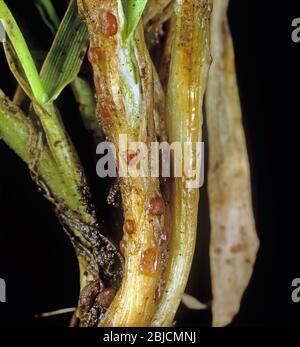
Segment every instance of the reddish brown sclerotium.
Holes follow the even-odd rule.
[[[247,247],[247,245],[245,244],[240,243],[233,245],[230,249],[230,250],[232,253],[236,253],[243,252]]]
[[[156,196],[150,200],[149,207],[149,211],[152,215],[156,216],[160,216],[164,214],[165,210],[165,205],[163,200],[160,196]]]
[[[96,47],[90,47],[88,51],[88,59],[91,64],[96,64],[104,60],[104,55],[101,49],[102,48]]]
[[[80,307],[84,309],[85,310],[89,310],[93,303],[96,297],[100,290],[100,285],[98,281],[92,281],[94,282],[89,282],[84,288],[82,291],[80,298]]]
[[[157,248],[149,248],[142,253],[140,265],[140,270],[144,275],[148,276],[152,276],[156,274],[158,270],[159,252]]]
[[[128,165],[134,165],[136,162],[137,157],[139,153],[137,151],[129,150],[124,153],[124,159]]]
[[[125,220],[123,228],[124,232],[128,233],[130,235],[135,233],[135,225],[133,220],[128,219],[126,220]]]
[[[126,248],[126,242],[125,240],[121,240],[119,245],[120,249],[120,252],[123,257],[125,256]]]
[[[101,30],[102,34],[106,37],[110,37],[116,35],[116,34],[118,31],[118,25],[116,17],[111,13],[110,12],[106,12],[102,14],[101,19]]]

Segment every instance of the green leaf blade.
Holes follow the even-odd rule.
[[[44,89],[34,62],[24,38],[12,14],[7,6],[3,0],[0,0],[0,17],[13,47],[27,78],[29,84],[32,90],[33,94],[38,103],[44,104],[47,100],[47,95]]]
[[[77,5],[75,0],[71,0],[69,7],[59,28],[49,53],[43,65],[41,72],[41,78],[45,88],[49,96],[49,100],[52,101],[56,100],[64,88],[76,78],[82,65],[82,61],[88,45],[88,32],[78,13]]]
[[[60,21],[57,14],[55,9],[51,1],[52,0],[34,0],[35,5],[39,12],[44,22],[48,27],[54,35],[55,35],[58,28],[60,24]]]
[[[147,0],[122,0],[122,2],[124,13],[127,19],[127,21],[125,33],[125,39],[127,40],[131,38],[134,33],[139,22],[142,16],[144,10],[147,4]]]

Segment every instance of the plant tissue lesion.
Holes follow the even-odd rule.
[[[207,117],[209,143],[210,147],[208,187],[210,204],[211,234],[210,254],[212,274],[213,314],[213,325],[222,326],[230,323],[239,308],[240,301],[251,276],[258,246],[251,200],[250,169],[243,126],[234,62],[234,52],[227,17],[228,0],[70,0],[61,24],[51,1],[34,0],[43,18],[55,38],[39,73],[31,53],[15,20],[4,0],[0,0],[0,16],[3,20],[8,39],[3,45],[9,67],[18,84],[13,102],[0,89],[0,137],[27,164],[34,182],[49,202],[75,249],[80,271],[80,294],[76,310],[70,322],[70,327],[141,326],[173,326],[176,313],[182,299],[192,308],[203,309],[208,307],[184,293],[193,260],[198,225],[199,189],[186,187],[187,177],[118,177],[103,201],[114,206],[114,214],[108,216],[109,232],[105,223],[100,223],[97,208],[92,201],[92,192],[78,154],[67,131],[56,103],[64,88],[70,83],[85,131],[96,141],[105,137],[119,150],[118,135],[127,135],[129,142],[155,143],[191,142],[193,146],[201,140],[203,117]],[[128,165],[139,153],[127,151],[120,154]],[[0,279],[0,301],[5,300],[5,282]],[[193,151],[191,163],[195,164],[197,153]],[[116,166],[120,173],[121,165],[118,161]]]

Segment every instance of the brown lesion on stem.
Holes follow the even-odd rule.
[[[142,25],[140,23],[133,37],[133,48],[134,62],[136,76],[142,96],[138,102],[139,113],[133,123],[129,120],[134,116],[128,113],[127,101],[125,95],[127,86],[121,71],[119,57],[123,42],[118,2],[114,0],[100,2],[93,0],[83,0],[78,2],[81,14],[86,21],[90,36],[89,60],[93,68],[97,102],[97,116],[108,139],[113,142],[118,153],[119,134],[127,134],[129,143],[139,141],[149,145],[151,141],[156,141],[156,133],[153,115],[154,108],[153,71],[153,65],[146,47]],[[122,283],[110,307],[100,322],[98,326],[145,326],[149,325],[156,308],[157,289],[160,285],[166,254],[162,251],[160,234],[164,228],[164,212],[159,203],[156,212],[152,214],[149,205],[151,199],[161,199],[160,184],[159,178],[146,177],[120,177],[119,181],[122,197],[125,223],[124,227],[125,231],[121,245],[125,258],[125,265]],[[104,30],[98,20],[105,14],[111,19]]]

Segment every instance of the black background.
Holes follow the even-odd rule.
[[[243,299],[240,312],[233,322],[232,326],[298,325],[300,321],[300,306],[291,302],[291,282],[293,278],[300,277],[299,246],[296,235],[300,232],[299,227],[298,142],[299,135],[298,126],[300,92],[297,83],[300,78],[300,45],[291,41],[291,20],[300,16],[300,7],[296,8],[296,1],[274,2],[258,0],[231,0],[229,13],[236,51],[238,77],[252,170],[253,196],[258,233],[261,241],[261,246],[251,283]],[[73,249],[46,201],[37,191],[24,164],[4,144],[0,142],[0,278],[5,278],[7,285],[7,303],[0,305],[0,326],[65,326],[70,316],[38,319],[33,317],[37,313],[75,306],[78,294],[78,272]],[[208,243],[207,198],[204,191],[201,203],[200,217],[203,222],[203,230],[199,230],[198,247],[188,291],[205,302],[210,300],[208,257],[205,247]],[[52,38],[30,1],[6,0],[25,32],[25,37],[31,37],[30,48],[48,50]],[[89,144],[80,131],[82,127],[79,117],[72,105],[72,94],[66,89],[59,104],[72,137],[79,152],[84,154]],[[177,316],[177,326],[209,326],[211,318],[210,311],[192,312],[181,306]],[[1,50],[0,55],[0,86],[10,97],[13,93],[14,85]],[[88,172],[92,172],[90,161],[86,159],[84,163]]]

